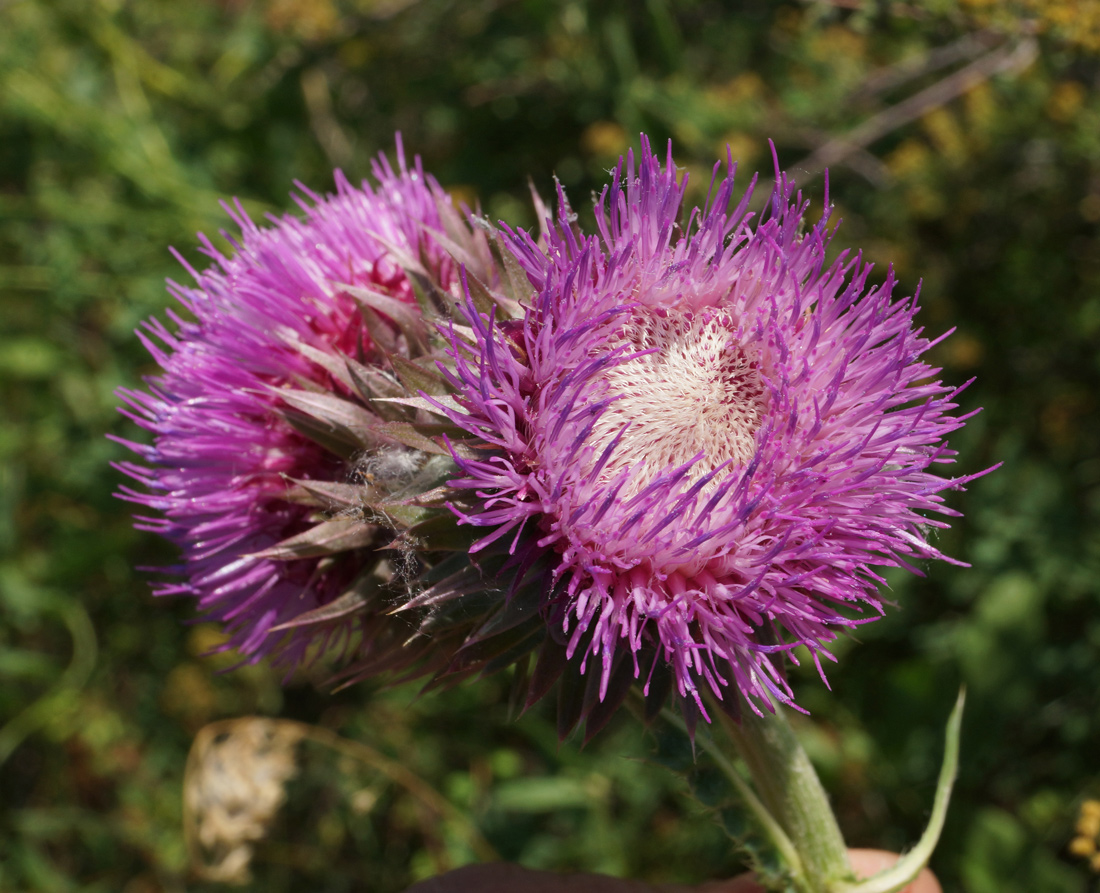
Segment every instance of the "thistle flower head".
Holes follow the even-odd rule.
[[[406,270],[411,264],[437,283],[455,282],[457,267],[426,233],[441,231],[457,217],[438,185],[417,165],[407,168],[400,149],[397,172],[382,157],[373,167],[378,186],[354,187],[338,171],[335,195],[323,197],[304,189],[298,201],[305,217],[271,218],[266,228],[253,222],[238,203],[226,208],[241,235],[226,235],[235,252],[226,257],[206,237],[201,242],[212,265],[200,272],[185,264],[196,286],[169,285],[189,316],[169,315],[173,328],[153,319],[137,333],[162,369],[145,388],[120,391],[128,415],[153,435],[152,444],[126,443],[142,460],[119,465],[142,489],[122,488],[122,496],[154,512],[138,519],[140,527],[162,534],[180,547],[183,560],[157,592],[195,597],[205,616],[225,624],[230,646],[253,658],[276,652],[291,663],[300,659],[315,635],[347,630],[332,621],[362,613],[370,592],[385,582],[384,547],[395,539],[396,513],[375,505],[433,470],[429,455],[409,449],[387,426],[404,418],[402,407],[380,408],[370,400],[404,394],[393,365],[426,353],[425,324]]]
[[[449,483],[465,495],[451,505],[462,522],[486,529],[473,554],[507,550],[519,569],[545,564],[539,607],[549,633],[529,700],[543,693],[551,676],[584,674],[583,695],[570,695],[566,729],[590,712],[619,702],[635,678],[653,698],[670,683],[685,703],[703,711],[703,688],[734,711],[741,692],[755,708],[793,700],[779,658],[804,644],[817,663],[839,631],[881,615],[879,569],[944,557],[929,540],[948,514],[941,493],[969,481],[935,473],[953,458],[944,438],[962,425],[951,389],[922,358],[932,344],[914,324],[916,297],[895,299],[892,270],[881,285],[869,284],[870,266],[845,252],[827,263],[830,209],[814,224],[806,221],[807,203],[779,170],[769,204],[759,217],[748,211],[753,186],[736,201],[732,163],[703,208],[681,215],[687,177],[678,178],[670,153],[663,165],[643,137],[640,157],[622,161],[596,205],[596,235],[581,235],[565,202],[546,243],[508,229],[508,244],[534,291],[520,325],[467,303],[467,329],[451,338],[453,404],[439,410],[489,448],[453,455],[460,474]]]

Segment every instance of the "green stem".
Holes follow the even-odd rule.
[[[759,716],[744,704],[740,721],[732,720],[716,706],[714,710],[747,767],[754,786],[748,784],[720,746],[708,734],[695,737],[695,743],[704,749],[731,783],[777,851],[792,883],[799,893],[896,893],[914,880],[927,863],[939,839],[958,765],[959,738],[965,693],[962,689],[947,724],[944,759],[929,823],[918,844],[887,870],[862,881],[856,880],[848,860],[847,849],[824,790],[808,758],[787,721],[781,707]],[[687,733],[685,722],[667,707],[661,711],[666,720]]]
[[[803,870],[799,885],[807,893],[824,893],[838,883],[853,878],[846,847],[825,792],[809,760],[779,706],[774,712],[759,716],[745,704],[740,722],[734,722],[718,711],[726,730],[745,762],[764,806],[782,827],[797,849]]]

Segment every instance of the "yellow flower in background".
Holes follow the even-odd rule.
[[[1100,873],[1100,819],[1100,800],[1088,799],[1081,804],[1079,815],[1075,826],[1076,836],[1071,840],[1068,848],[1071,854],[1083,858],[1088,859],[1090,868],[1095,872]]]

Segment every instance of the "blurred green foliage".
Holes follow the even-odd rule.
[[[210,890],[188,873],[180,822],[182,772],[190,738],[208,720],[257,712],[317,723],[399,759],[459,809],[503,857],[537,867],[590,869],[656,880],[698,881],[738,870],[727,841],[672,774],[645,761],[651,745],[627,715],[585,748],[557,744],[546,710],[509,721],[505,680],[493,679],[415,700],[415,691],[366,685],[329,695],[320,670],[282,681],[263,666],[217,675],[219,660],[202,657],[217,633],[188,625],[191,605],[153,601],[138,566],[171,562],[169,548],[132,530],[108,462],[122,454],[103,434],[136,435],[115,413],[113,391],[153,370],[130,330],[166,305],[163,277],[181,275],[166,246],[198,262],[194,232],[223,226],[217,198],[236,194],[255,214],[285,209],[294,178],[323,190],[335,165],[362,176],[375,152],[392,149],[394,130],[455,195],[520,224],[531,223],[526,177],[545,193],[557,175],[580,206],[640,129],[673,143],[700,196],[727,144],[748,169],[772,169],[767,142],[817,201],[824,165],[844,223],[836,244],[860,246],[881,268],[893,261],[907,290],[922,282],[923,322],[932,333],[959,328],[935,353],[949,381],[978,380],[962,395],[963,408],[985,407],[957,440],[963,473],[1003,461],[1004,467],[950,500],[964,515],[939,544],[973,568],[929,567],[927,577],[890,576],[899,609],[838,644],[831,692],[803,668],[793,671],[812,720],[801,724],[852,843],[899,849],[916,838],[931,801],[944,720],[960,680],[970,687],[961,779],[934,867],[950,891],[1083,891],[1096,881],[1067,850],[1078,803],[1100,791],[1100,412],[1100,11],[1097,3],[855,0],[792,3],[647,0],[219,0],[15,0],[0,7],[0,746],[0,890]],[[400,890],[413,880],[473,859],[462,824],[433,812],[380,771],[309,744],[273,833],[256,854],[255,890]]]

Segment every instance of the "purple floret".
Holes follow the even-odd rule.
[[[770,203],[759,217],[747,212],[752,186],[734,206],[733,164],[705,207],[680,223],[687,175],[678,181],[670,152],[663,166],[643,137],[640,160],[629,154],[595,208],[598,235],[581,236],[562,194],[560,216],[545,245],[523,232],[508,231],[508,245],[535,290],[522,323],[499,323],[469,302],[464,315],[472,333],[456,329],[451,346],[456,404],[444,414],[493,448],[476,457],[454,452],[460,475],[450,484],[466,494],[452,508],[463,522],[489,529],[474,548],[552,555],[553,573],[542,602],[551,637],[561,641],[581,672],[599,672],[601,702],[624,657],[647,689],[655,671],[671,671],[680,698],[704,711],[702,688],[731,707],[739,690],[756,709],[794,698],[777,657],[805,644],[817,666],[839,631],[882,615],[879,570],[944,557],[930,542],[932,531],[946,526],[942,491],[960,488],[975,476],[943,477],[935,469],[954,460],[945,438],[968,418],[955,414],[957,395],[922,358],[933,344],[914,324],[918,297],[895,299],[892,270],[882,285],[868,286],[869,265],[845,252],[827,264],[830,207],[816,224],[806,220],[807,203],[779,170]]]
[[[353,461],[327,450],[288,423],[280,389],[305,390],[358,400],[348,389],[345,359],[377,365],[379,356],[356,302],[343,286],[364,286],[416,306],[408,280],[389,250],[391,246],[414,255],[422,246],[423,227],[439,227],[438,201],[447,199],[418,164],[408,170],[398,144],[399,170],[395,172],[383,156],[372,168],[378,185],[354,187],[337,171],[335,195],[319,196],[299,186],[306,198],[296,198],[305,217],[270,218],[265,228],[252,221],[238,202],[225,208],[242,235],[227,237],[236,251],[227,257],[202,236],[203,251],[213,263],[201,273],[182,261],[197,286],[168,285],[190,317],[186,320],[169,311],[171,327],[152,319],[137,333],[163,371],[141,389],[120,390],[125,414],[154,435],[152,445],[124,441],[142,460],[117,466],[142,486],[139,491],[124,486],[120,495],[154,512],[137,518],[139,528],[159,533],[180,547],[183,561],[156,590],[157,594],[193,596],[206,617],[223,623],[230,635],[228,646],[253,659],[275,652],[290,664],[301,659],[315,634],[313,627],[272,635],[273,628],[335,599],[360,569],[353,554],[336,561],[313,558],[285,561],[255,555],[315,525],[317,508],[287,500],[292,480],[346,481]],[[439,249],[427,245],[425,258],[445,280],[455,267]]]

